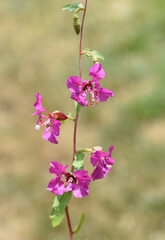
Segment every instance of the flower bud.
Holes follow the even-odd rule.
[[[57,111],[56,111],[51,114],[54,118],[55,119],[61,121],[63,121],[67,119],[68,118],[67,115],[64,114],[64,113]]]
[[[77,35],[79,34],[80,30],[80,23],[79,18],[77,14],[74,14],[73,17],[73,23],[74,29]]]

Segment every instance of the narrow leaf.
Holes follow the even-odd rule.
[[[83,170],[84,168],[84,159],[85,155],[81,152],[82,153],[76,153],[75,155],[75,159],[73,163],[73,166],[75,171],[79,170]]]
[[[85,215],[83,212],[80,218],[79,224],[77,226],[73,231],[73,234],[77,234],[80,230],[84,222],[85,216]]]
[[[62,195],[57,195],[55,198],[52,211],[50,215],[50,218],[54,217],[56,215],[60,212],[65,209],[65,208],[68,204],[72,195],[72,192],[70,191],[66,193],[65,193]]]
[[[87,48],[82,51],[82,55],[89,56],[87,57],[92,56],[93,58],[93,60],[100,59],[104,61],[104,58],[102,54],[95,50],[89,49]]]
[[[65,213],[64,209],[63,211],[62,211],[56,215],[52,218],[51,217],[52,225],[53,227],[57,227],[62,221],[64,217]]]
[[[82,3],[75,3],[73,4],[68,4],[63,7],[62,10],[68,10],[73,12],[77,11],[75,12],[77,13],[82,10],[84,9],[84,7]]]

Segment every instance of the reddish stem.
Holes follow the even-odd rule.
[[[71,224],[68,210],[68,205],[65,209],[65,213],[66,215],[67,221],[69,232],[69,240],[72,240],[72,233],[73,235]]]
[[[87,5],[87,0],[85,0],[85,5],[83,14],[81,27],[80,36],[79,52],[79,76],[81,79],[81,60],[82,44],[83,30],[84,26],[84,22],[86,13]],[[76,151],[76,138],[77,128],[78,114],[77,114],[75,119],[74,130],[73,145],[73,156],[72,163],[73,163]],[[73,170],[73,166],[72,164],[71,171],[72,172]]]
[[[79,53],[79,76],[81,79],[81,58],[82,46],[82,42],[83,30],[85,17],[86,13],[87,5],[87,0],[85,0],[85,4],[84,11],[82,19],[81,29],[80,34],[80,38]]]
[[[85,4],[82,20],[80,35],[80,39],[79,52],[79,76],[81,79],[81,58],[82,46],[82,42],[83,30],[85,17],[87,5],[87,0],[85,0]],[[76,114],[74,128],[73,145],[73,156],[72,163],[73,163],[75,157],[76,149],[76,138],[77,128],[78,114]],[[72,230],[70,219],[69,217],[68,206],[65,208],[65,212],[67,220],[67,221],[69,232],[69,240],[72,240],[73,231]],[[73,171],[73,166],[72,164],[71,170],[72,173]]]

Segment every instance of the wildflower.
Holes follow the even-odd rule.
[[[99,80],[103,78],[105,74],[103,68],[102,70],[101,64],[96,64],[91,67],[90,74],[93,78],[91,81],[87,80],[82,81],[82,79],[76,76],[73,76],[69,77],[66,83],[69,90],[72,92],[71,97],[72,99],[76,101],[82,106],[86,106],[88,105],[88,101],[87,98],[89,98],[89,102],[92,107],[94,107],[93,101],[94,102],[95,100],[97,105],[98,101],[103,102],[105,102],[108,98],[113,96],[113,92],[108,89],[104,89],[104,88],[100,86],[100,84]]]
[[[105,177],[107,173],[111,170],[111,168],[114,163],[114,161],[112,157],[111,156],[112,151],[114,147],[115,146],[110,146],[109,151],[109,153],[103,152],[101,147],[98,147],[94,148],[94,152],[92,156],[90,157],[91,161],[91,164],[96,167],[93,172],[92,175],[92,177],[93,181],[97,179],[100,179]]]
[[[58,139],[61,123],[60,121],[67,119],[67,116],[63,113],[57,111],[57,112],[50,113],[48,112],[43,108],[41,103],[42,99],[42,94],[41,96],[38,92],[36,95],[36,101],[33,106],[37,111],[31,115],[37,115],[39,116],[35,129],[40,130],[40,127],[44,125],[46,126],[44,133],[42,137],[46,140],[52,143],[57,144],[58,144],[57,137]],[[44,112],[48,115],[47,116],[40,114],[43,112]],[[45,119],[45,121],[42,120]]]
[[[88,176],[88,171],[82,170],[78,170],[72,173],[66,172],[67,164],[64,168],[59,162],[55,161],[57,162],[50,162],[50,166],[49,172],[56,175],[56,178],[51,180],[48,185],[47,190],[57,195],[61,195],[65,192],[72,191],[74,196],[78,198],[84,197],[85,196],[89,194],[89,186],[91,179],[89,175]]]

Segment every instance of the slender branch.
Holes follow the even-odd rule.
[[[79,76],[81,79],[81,56],[82,46],[82,42],[83,30],[85,17],[86,13],[87,5],[87,0],[85,0],[85,5],[83,14],[81,28],[80,34],[80,38],[79,53]]]
[[[69,240],[72,240],[73,231],[72,230],[70,219],[68,209],[68,205],[65,209],[65,213],[66,215],[67,221],[69,232]]]
[[[84,22],[86,13],[87,5],[87,0],[85,0],[85,5],[83,14],[81,26],[80,37],[79,52],[79,76],[81,79],[81,60],[82,44],[83,30],[84,26]],[[75,119],[74,130],[73,145],[73,157],[72,162],[73,164],[75,154],[76,152],[76,138],[77,128],[78,114],[77,114]],[[72,172],[73,170],[73,166],[72,164],[71,171]]]
[[[81,56],[82,46],[82,42],[83,30],[85,17],[87,5],[87,0],[85,0],[85,4],[82,20],[80,35],[80,39],[79,52],[79,76],[81,79]],[[73,156],[72,163],[73,163],[76,151],[76,139],[77,127],[78,115],[77,113],[75,119],[74,124],[74,128],[73,145]],[[68,206],[65,208],[65,212],[67,220],[67,221],[69,232],[69,240],[72,240],[73,231],[72,230],[70,219],[69,217]],[[72,164],[71,171],[72,173],[73,171],[73,166]]]

